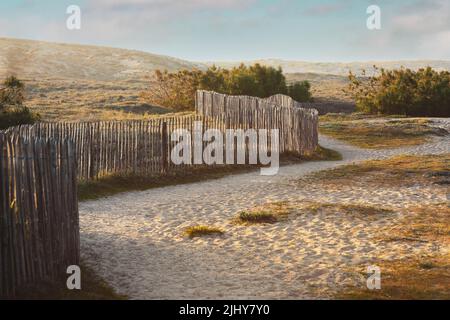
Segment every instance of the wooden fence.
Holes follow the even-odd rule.
[[[199,90],[196,94],[196,113],[207,116],[222,116],[237,124],[246,128],[265,129],[278,129],[280,134],[280,153],[288,152],[303,155],[312,153],[318,145],[318,110],[302,108],[300,103],[285,95],[276,95],[266,99],[247,96],[231,96],[208,91]]]
[[[41,123],[10,128],[5,132],[30,139],[36,138],[61,140],[66,139],[73,141],[77,160],[79,180],[89,180],[113,174],[158,175],[177,170],[189,170],[189,164],[175,165],[171,160],[171,152],[177,142],[171,140],[171,134],[177,129],[185,129],[192,133],[196,122],[202,122],[202,134],[209,129],[219,129],[222,133],[227,129],[267,129],[266,141],[272,143],[270,137],[273,129],[279,129],[279,151],[283,153],[288,152],[303,155],[313,152],[318,145],[318,118],[316,110],[292,107],[298,103],[288,97],[280,95],[265,99],[242,96],[228,96],[212,92],[198,91],[196,97],[196,115],[169,117],[148,120],[65,123]],[[247,151],[251,147],[247,141],[245,147]]]
[[[27,139],[14,134],[8,135],[0,133],[0,273],[0,296],[8,297],[14,295],[18,289],[45,281],[52,281],[62,276],[69,265],[79,265],[79,224],[76,183],[76,160],[72,143],[66,139],[59,140]]]

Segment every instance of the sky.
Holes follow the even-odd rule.
[[[193,61],[235,61],[276,58],[275,59],[331,62],[435,59],[450,60],[450,0],[244,0],[0,0],[0,37],[5,37],[108,46],[131,49],[172,56]],[[81,30],[68,30],[66,26],[67,15],[66,10],[69,5],[78,5],[81,10]],[[369,5],[378,5],[381,10],[381,30],[369,30],[365,24],[369,15],[366,11]]]

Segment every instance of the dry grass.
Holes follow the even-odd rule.
[[[175,114],[169,109],[150,105],[143,99],[140,93],[149,87],[148,81],[117,81],[113,82],[80,80],[75,81],[71,80],[50,80],[42,79],[38,81],[32,80],[25,81],[26,89],[26,105],[35,112],[39,113],[44,121],[97,121],[120,120],[137,120],[150,119],[164,115],[170,116]]]
[[[375,264],[381,268],[381,290],[369,290],[363,286],[353,287],[349,287],[337,294],[336,298],[341,299],[351,299],[364,300],[368,299],[411,300],[450,299],[450,255],[435,257],[422,257],[392,261],[380,261]],[[362,266],[355,270],[366,276],[364,268]]]
[[[395,117],[398,121],[403,121],[402,118],[407,118],[402,115],[382,115],[370,114],[359,112],[355,112],[353,113],[329,113],[325,115],[321,115],[319,118],[321,122],[343,122],[359,120],[363,120],[384,119],[388,120]],[[399,119],[402,119],[402,120],[398,120]]]
[[[365,218],[363,219],[377,218],[382,215],[390,214],[394,212],[389,209],[360,204],[340,204],[336,203],[302,202],[273,202],[247,210],[239,212],[233,221],[238,224],[258,224],[275,223],[281,221],[285,221],[289,215],[303,214],[308,213],[318,214],[319,213],[352,215]]]
[[[223,235],[224,233],[225,232],[221,229],[216,227],[207,226],[203,225],[199,225],[195,226],[188,227],[184,230],[183,234],[188,237],[191,238],[204,236],[219,235]]]
[[[381,268],[381,290],[368,290],[364,287],[347,287],[338,294],[337,298],[344,299],[450,299],[450,253],[438,256],[420,256],[392,261],[379,261],[374,263]],[[448,247],[450,243],[450,207],[446,203],[424,207],[409,207],[407,213],[393,228],[380,234],[376,239],[380,241],[413,242],[431,242],[438,246]],[[354,271],[363,273],[366,266],[358,266]]]
[[[237,217],[235,217],[234,222],[238,224],[270,224],[285,220],[287,216],[291,213],[291,209],[290,205],[286,202],[272,202],[274,203],[269,203],[263,206],[256,207],[248,210],[242,211],[238,213]]]
[[[379,121],[374,121],[370,122],[362,120],[351,121],[347,120],[342,120],[324,121],[321,117],[320,131],[321,133],[347,142],[353,145],[363,148],[375,149],[382,148],[397,148],[403,146],[410,146],[422,144],[428,141],[431,136],[441,136],[449,133],[445,130],[440,128],[433,128],[428,125],[429,120],[425,119],[414,119]]]
[[[430,242],[435,242],[441,245],[450,245],[450,207],[446,204],[438,204],[438,205],[423,207],[411,207],[407,209],[408,213],[402,224],[395,226],[385,234],[379,236],[380,241],[407,241]]]
[[[307,80],[311,83],[311,91],[315,101],[321,102],[326,101],[331,101],[352,102],[352,98],[347,89],[349,81],[347,76],[334,75],[330,74],[308,73],[286,73],[287,82],[290,83]]]
[[[333,169],[314,173],[306,178],[315,181],[319,180],[329,184],[337,184],[344,185],[352,183],[376,184],[380,186],[414,185],[420,183],[432,183],[444,185],[449,183],[450,173],[450,154],[443,154],[441,155],[428,155],[418,156],[400,155],[384,160],[379,160],[367,161],[354,165],[346,165]]]
[[[376,207],[368,205],[358,204],[351,204],[329,203],[321,203],[316,202],[312,203],[309,203],[301,209],[307,212],[319,213],[323,212],[330,213],[336,212],[342,214],[351,215],[355,214],[360,216],[371,217],[376,217],[380,215],[390,214],[394,211],[386,208]]]

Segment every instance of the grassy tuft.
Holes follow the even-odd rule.
[[[274,223],[278,221],[278,219],[276,215],[270,212],[266,211],[243,211],[239,213],[238,220],[239,222],[244,223],[256,224],[261,223]]]
[[[275,223],[284,219],[291,211],[290,205],[286,202],[272,202],[274,203],[269,203],[263,206],[258,207],[248,210],[239,212],[238,216],[233,220],[239,224],[268,224]]]
[[[224,231],[221,229],[216,227],[212,227],[203,225],[196,225],[198,226],[193,226],[189,227],[184,230],[184,235],[188,236],[190,238],[205,236],[216,235],[223,235]]]

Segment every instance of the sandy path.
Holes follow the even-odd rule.
[[[385,158],[397,154],[440,154],[450,152],[450,137],[446,135],[421,146],[387,150],[362,150],[325,137],[320,138],[320,145],[342,152],[344,160],[335,162],[311,162],[283,167],[277,176],[264,177],[254,173],[229,176],[222,179],[122,194],[80,204],[82,251],[83,258],[120,293],[139,299],[177,299],[252,298],[293,299],[326,296],[333,288],[341,283],[337,275],[341,267],[351,264],[370,262],[374,258],[393,258],[397,255],[410,255],[421,251],[434,252],[444,249],[429,243],[376,243],[372,237],[373,232],[392,226],[396,219],[392,215],[371,220],[341,215],[304,214],[290,217],[288,221],[271,225],[237,226],[230,223],[230,219],[240,210],[273,201],[287,200],[298,201],[306,200],[336,203],[367,203],[401,209],[408,205],[441,203],[446,201],[446,190],[442,187],[371,190],[347,185],[340,190],[325,190],[318,185],[298,183],[298,179],[309,173],[361,160]],[[217,225],[226,230],[226,235],[218,238],[199,238],[192,241],[181,236],[183,228],[195,224]],[[439,119],[437,125],[450,129],[450,119]]]

